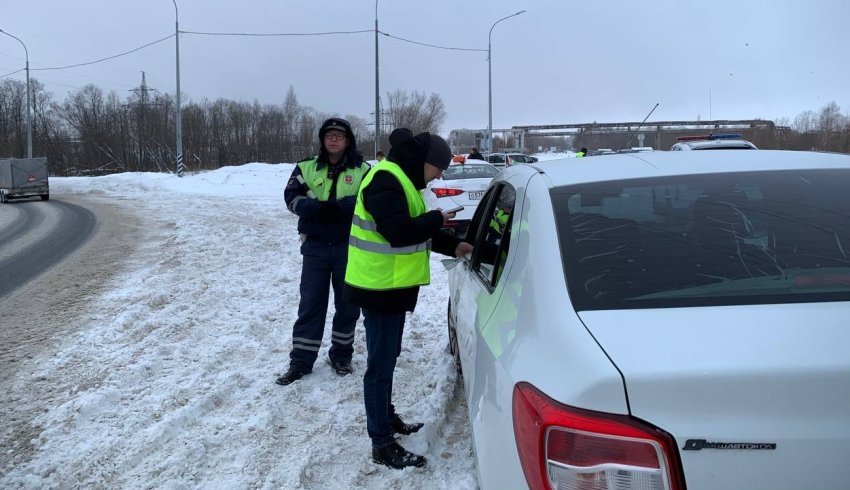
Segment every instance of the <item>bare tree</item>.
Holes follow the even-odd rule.
[[[447,115],[444,103],[438,94],[433,93],[429,96],[422,92],[416,92],[410,93],[401,89],[387,94],[386,116],[392,128],[406,127],[415,133],[426,131],[434,133],[438,133],[445,121]]]
[[[26,156],[26,84],[17,80],[10,80],[6,79],[0,87],[0,141],[4,155],[19,156]]]
[[[807,110],[802,112],[795,117],[793,127],[798,132],[803,133],[811,131],[815,129],[816,119],[816,114],[811,110]]]
[[[840,108],[835,101],[831,101],[821,108],[817,118],[818,129],[821,131],[828,132],[837,131],[841,129],[844,125],[843,117],[841,113]]]
[[[368,158],[371,153],[371,148],[374,143],[374,132],[369,128],[369,124],[367,120],[358,116],[349,114],[344,117],[351,123],[352,128],[359,150]]]

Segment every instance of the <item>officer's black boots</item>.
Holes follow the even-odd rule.
[[[302,378],[307,372],[295,367],[290,367],[288,371],[282,376],[277,379],[276,383],[280,385],[288,385]]]
[[[353,369],[350,360],[341,360],[335,361],[329,360],[330,365],[336,374],[340,376],[345,376],[353,373]]]
[[[409,452],[396,442],[392,442],[390,445],[380,448],[373,448],[372,451],[373,462],[382,464],[395,469],[403,469],[407,467],[423,467],[427,462],[425,457]]]

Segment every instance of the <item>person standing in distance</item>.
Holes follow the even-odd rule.
[[[355,138],[348,121],[340,118],[330,118],[323,123],[319,131],[320,155],[299,162],[291,174],[284,195],[288,209],[298,216],[298,231],[301,235],[301,252],[303,256],[298,317],[293,327],[289,370],[275,381],[281,385],[288,385],[311,372],[321,346],[328,305],[330,284],[333,288],[335,312],[333,318],[329,361],[333,370],[340,376],[351,374],[355,324],[360,314],[359,308],[343,300],[343,285],[348,252],[349,233],[358,189],[369,168],[356,146]]]
[[[477,147],[472,147],[474,148],[471,148],[470,152],[466,158],[468,159],[466,160],[485,160],[484,156],[480,153]]]
[[[386,159],[376,165],[364,179],[357,197],[349,245],[349,262],[346,270],[344,296],[353,304],[363,309],[367,348],[367,367],[364,377],[364,399],[367,418],[367,432],[372,441],[372,457],[375,462],[397,469],[425,466],[426,459],[403,448],[394,438],[395,434],[410,434],[419,430],[424,424],[406,424],[397,413],[392,403],[393,373],[400,353],[406,312],[415,310],[420,286],[430,283],[429,257],[431,249],[445,255],[460,257],[472,251],[473,247],[442,230],[443,224],[455,215],[437,210],[428,211],[420,191],[448,167],[453,155],[447,143],[439,136],[425,132],[414,136],[410,129],[400,128],[392,132],[389,139],[392,146]]]

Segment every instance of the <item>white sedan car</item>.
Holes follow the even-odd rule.
[[[444,171],[441,179],[436,179],[430,182],[424,193],[426,205],[432,210],[436,209],[449,210],[458,206],[463,206],[463,210],[459,211],[454,218],[447,224],[447,229],[461,235],[465,232],[467,226],[475,211],[477,206],[493,178],[499,171],[496,167],[488,163],[468,160],[465,164],[451,164],[448,169]]]
[[[751,152],[648,152],[566,161],[550,161],[512,167],[497,175],[471,220],[467,237],[476,246],[472,255],[449,264],[449,345],[462,371],[481,489],[652,489],[850,489],[846,468],[850,451],[850,155],[755,150]]]

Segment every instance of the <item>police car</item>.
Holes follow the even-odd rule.
[[[746,150],[753,149],[758,149],[754,144],[743,139],[740,134],[711,134],[707,135],[702,135],[686,136],[677,138],[677,142],[671,147],[671,151],[705,150],[724,149],[742,149]]]

